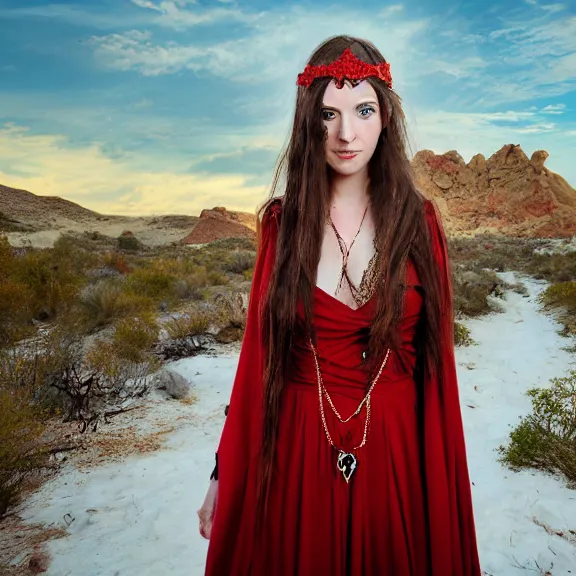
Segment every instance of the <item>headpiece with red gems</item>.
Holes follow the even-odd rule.
[[[348,47],[338,59],[327,65],[321,65],[313,66],[308,64],[302,73],[298,74],[297,85],[307,87],[313,82],[315,78],[324,77],[333,77],[336,81],[337,88],[342,88],[346,79],[353,81],[359,81],[369,77],[377,77],[384,81],[391,90],[392,86],[392,79],[390,71],[390,65],[386,62],[376,65],[369,64],[357,58]]]

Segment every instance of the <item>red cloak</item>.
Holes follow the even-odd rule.
[[[282,576],[286,575],[391,576],[480,576],[480,572],[454,354],[452,292],[446,240],[439,213],[431,201],[425,200],[426,217],[443,283],[444,320],[441,335],[444,376],[441,381],[434,374],[422,376],[425,382],[416,382],[401,366],[414,364],[409,344],[421,300],[416,291],[412,291],[407,305],[412,311],[403,324],[407,346],[405,357],[393,359],[390,370],[383,372],[384,385],[374,388],[373,413],[367,444],[360,451],[359,468],[348,487],[326,455],[332,453],[319,417],[316,375],[301,349],[301,364],[286,395],[277,448],[281,465],[264,542],[255,540],[257,470],[262,418],[263,347],[259,304],[263,301],[274,262],[281,202],[277,199],[264,214],[249,303],[247,323],[229,408],[218,449],[218,495],[206,566],[206,576]],[[324,377],[338,407],[346,417],[358,404],[364,389],[345,387],[356,376],[349,359],[357,352],[357,332],[369,325],[371,306],[354,311],[319,289],[315,293],[318,326],[326,326],[324,350],[331,350],[322,360]],[[360,436],[338,429],[338,422],[330,415],[329,425],[337,442],[354,444]],[[424,391],[421,409],[415,411],[416,387]],[[419,284],[412,269],[412,286]]]

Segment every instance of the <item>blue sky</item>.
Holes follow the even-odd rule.
[[[411,135],[412,153],[427,148],[439,153],[455,149],[468,161],[478,151],[488,157],[507,143],[520,144],[528,155],[541,148],[551,153],[546,165],[576,185],[576,3],[538,0],[426,2],[364,2],[193,0],[63,0],[58,3],[28,0],[0,0],[0,183],[45,195],[59,195],[101,212],[139,215],[173,213],[198,214],[202,208],[218,205],[250,211],[266,196],[276,158],[288,134],[296,89],[295,80],[315,46],[327,37],[343,33],[364,37],[375,43],[389,60],[396,89],[403,101]]]

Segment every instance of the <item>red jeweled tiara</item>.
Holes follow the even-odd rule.
[[[308,64],[302,73],[298,74],[297,85],[306,87],[310,85],[316,77],[333,77],[337,82],[337,87],[342,88],[345,79],[354,80],[362,80],[368,77],[377,77],[384,81],[392,89],[392,78],[390,70],[390,65],[386,62],[376,65],[369,64],[357,58],[348,47],[338,59],[327,65],[323,65],[313,66]]]

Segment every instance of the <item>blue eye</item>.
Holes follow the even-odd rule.
[[[375,109],[374,108],[369,106],[365,106],[359,110],[360,114],[364,117],[368,117],[372,114],[363,114],[363,112],[367,112],[375,113]]]
[[[322,111],[322,115],[324,120],[330,120],[334,117],[334,113],[333,112],[329,110],[323,109]],[[332,116],[328,116],[331,114],[332,114]]]

